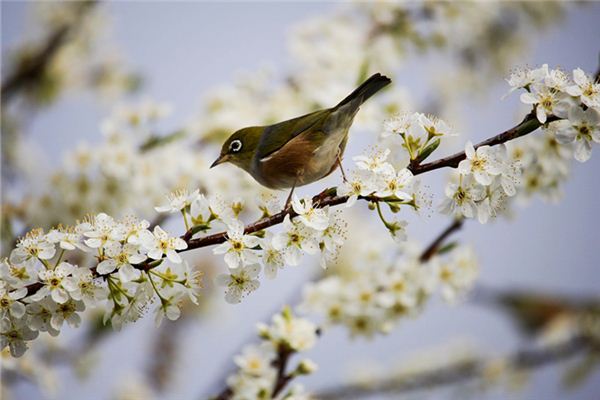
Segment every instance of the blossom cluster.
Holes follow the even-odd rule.
[[[260,237],[255,234],[244,233],[244,225],[237,219],[224,219],[227,226],[227,241],[213,249],[214,254],[222,254],[230,272],[217,276],[217,283],[225,288],[226,293],[225,298],[229,303],[239,303],[242,297],[258,288],[260,284],[259,277],[262,263],[265,276],[270,279],[274,279],[278,271],[286,265],[295,266],[299,264],[303,254],[315,255],[320,253],[320,265],[325,269],[329,262],[335,258],[344,241],[345,233],[345,225],[339,214],[330,211],[328,207],[319,208],[310,197],[300,199],[293,195],[292,209],[296,215],[293,219],[287,214],[283,222],[283,230],[277,233],[262,232]]]
[[[442,213],[459,217],[473,218],[477,217],[480,223],[485,223],[491,218],[495,217],[505,210],[507,198],[516,194],[516,186],[519,181],[521,171],[517,163],[511,161],[508,157],[505,146],[492,147],[488,146],[481,146],[476,149],[470,141],[466,143],[465,152],[466,158],[460,162],[456,172],[452,176],[452,181],[447,184],[445,191],[446,198],[441,204],[439,208]]]
[[[478,274],[478,264],[474,254],[470,247],[458,246],[445,253],[424,261],[420,259],[420,253],[414,246],[405,245],[404,257],[395,256],[389,260],[375,249],[369,248],[358,251],[347,265],[341,265],[345,273],[328,276],[306,287],[303,298],[302,310],[324,316],[327,325],[341,325],[348,328],[352,336],[372,337],[377,334],[389,332],[401,318],[418,315],[429,298],[437,291],[449,302],[455,302],[463,297],[473,285]]]
[[[230,398],[234,400],[274,399],[283,399],[306,400],[310,398],[299,384],[286,389],[282,384],[296,377],[313,373],[317,369],[317,365],[309,359],[305,358],[298,362],[295,367],[287,370],[289,357],[297,353],[306,352],[314,346],[317,339],[318,329],[313,323],[306,319],[294,316],[289,308],[285,308],[282,312],[274,315],[270,325],[258,324],[260,343],[246,346],[240,354],[234,357],[234,361],[239,370],[227,379],[228,388],[231,392]]]
[[[384,130],[381,136],[384,138],[400,139],[401,145],[408,154],[410,161],[418,160],[422,161],[439,147],[441,137],[456,136],[451,127],[443,120],[433,116],[420,113],[405,113],[392,116],[384,122]]]
[[[294,218],[287,214],[283,222],[283,229],[276,233],[269,231],[246,232],[246,227],[239,217],[244,209],[244,204],[238,201],[228,202],[217,196],[206,196],[197,190],[191,193],[181,190],[168,195],[168,204],[156,207],[156,211],[168,213],[181,213],[186,227],[194,235],[208,231],[217,225],[226,229],[226,240],[212,249],[214,254],[223,256],[229,273],[219,275],[216,280],[217,284],[225,288],[225,300],[230,303],[239,303],[243,297],[260,287],[260,273],[264,268],[264,275],[269,279],[275,279],[279,270],[287,265],[294,266],[299,264],[304,254],[313,255],[320,254],[320,264],[324,269],[336,257],[344,241],[345,235],[345,225],[339,213],[333,212],[327,207],[319,207],[310,197],[300,198],[294,195],[291,202]],[[267,219],[284,208],[276,198],[265,198],[259,208],[262,212],[262,217]]]
[[[585,162],[590,158],[592,143],[600,143],[600,84],[578,67],[572,74],[572,81],[566,73],[559,69],[550,70],[546,63],[541,68],[530,70],[519,70],[512,74],[508,81],[513,89],[523,89],[527,92],[521,94],[520,100],[526,104],[532,104],[535,108],[536,116],[540,123],[545,124],[550,116],[558,117],[562,120],[550,122],[549,126],[554,128],[558,142],[562,144],[574,143],[575,150],[574,154],[576,161]]]
[[[157,324],[165,316],[171,320],[179,318],[179,304],[186,295],[195,303],[200,281],[200,274],[194,271],[179,256],[178,251],[187,248],[187,243],[180,238],[171,236],[158,225],[149,231],[149,222],[132,217],[116,220],[103,213],[88,218],[74,226],[60,226],[45,233],[40,229],[32,230],[18,242],[9,257],[0,263],[0,338],[1,348],[9,347],[12,355],[16,357],[22,355],[27,347],[26,342],[35,339],[39,332],[47,332],[53,336],[58,335],[65,322],[75,327],[81,323],[81,314],[86,308],[106,304],[105,322],[109,320],[114,328],[119,328],[124,322],[133,321],[140,317],[149,304],[158,298],[159,302],[156,312]],[[94,267],[77,265],[77,261],[87,254],[93,254],[98,261]]]
[[[347,207],[354,205],[359,197],[371,201],[378,212],[380,218],[385,226],[397,241],[402,241],[406,239],[406,222],[402,220],[394,221],[387,221],[381,210],[381,203],[387,204],[393,213],[398,212],[403,204],[410,207],[417,211],[428,205],[428,201],[420,189],[420,182],[413,175],[408,166],[410,162],[421,162],[431,155],[439,146],[442,138],[454,135],[451,129],[446,122],[436,117],[419,113],[394,115],[385,121],[382,138],[400,142],[402,147],[408,155],[408,160],[392,160],[390,148],[376,149],[369,154],[360,155],[353,158],[356,167],[337,188],[337,195],[342,196],[348,196]]]
[[[519,89],[526,90],[521,96],[521,102],[533,105],[535,117],[543,127],[544,135],[527,137],[497,147],[483,146],[475,148],[469,141],[465,149],[466,158],[459,165],[446,188],[446,198],[440,206],[440,212],[470,218],[477,217],[482,224],[508,209],[508,198],[517,194],[521,197],[528,197],[537,191],[547,198],[556,198],[559,193],[560,184],[568,175],[570,158],[574,155],[576,160],[583,162],[590,158],[592,142],[600,142],[600,84],[596,83],[580,69],[573,70],[573,81],[559,69],[550,70],[546,64],[536,69],[519,69],[507,80],[513,91]]]

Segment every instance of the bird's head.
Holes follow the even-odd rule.
[[[219,156],[211,166],[211,168],[225,162],[229,162],[249,172],[251,166],[252,160],[257,150],[260,138],[264,129],[263,127],[249,127],[238,130],[227,139],[223,145]]]

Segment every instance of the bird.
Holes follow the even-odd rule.
[[[334,107],[319,110],[291,119],[270,125],[246,127],[235,132],[224,142],[219,156],[209,168],[227,162],[231,163],[247,172],[260,184],[271,189],[291,189],[286,202],[288,207],[295,188],[315,182],[327,176],[339,167],[345,180],[345,175],[341,162],[347,142],[349,130],[361,105],[373,95],[391,83],[391,79],[379,73],[375,73],[360,85]]]

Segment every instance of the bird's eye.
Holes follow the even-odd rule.
[[[241,141],[236,139],[231,142],[229,147],[232,152],[238,152],[240,151],[242,147],[242,143]]]

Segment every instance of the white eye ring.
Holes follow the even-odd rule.
[[[242,148],[242,143],[240,140],[236,139],[231,142],[229,147],[232,152],[239,152]]]

